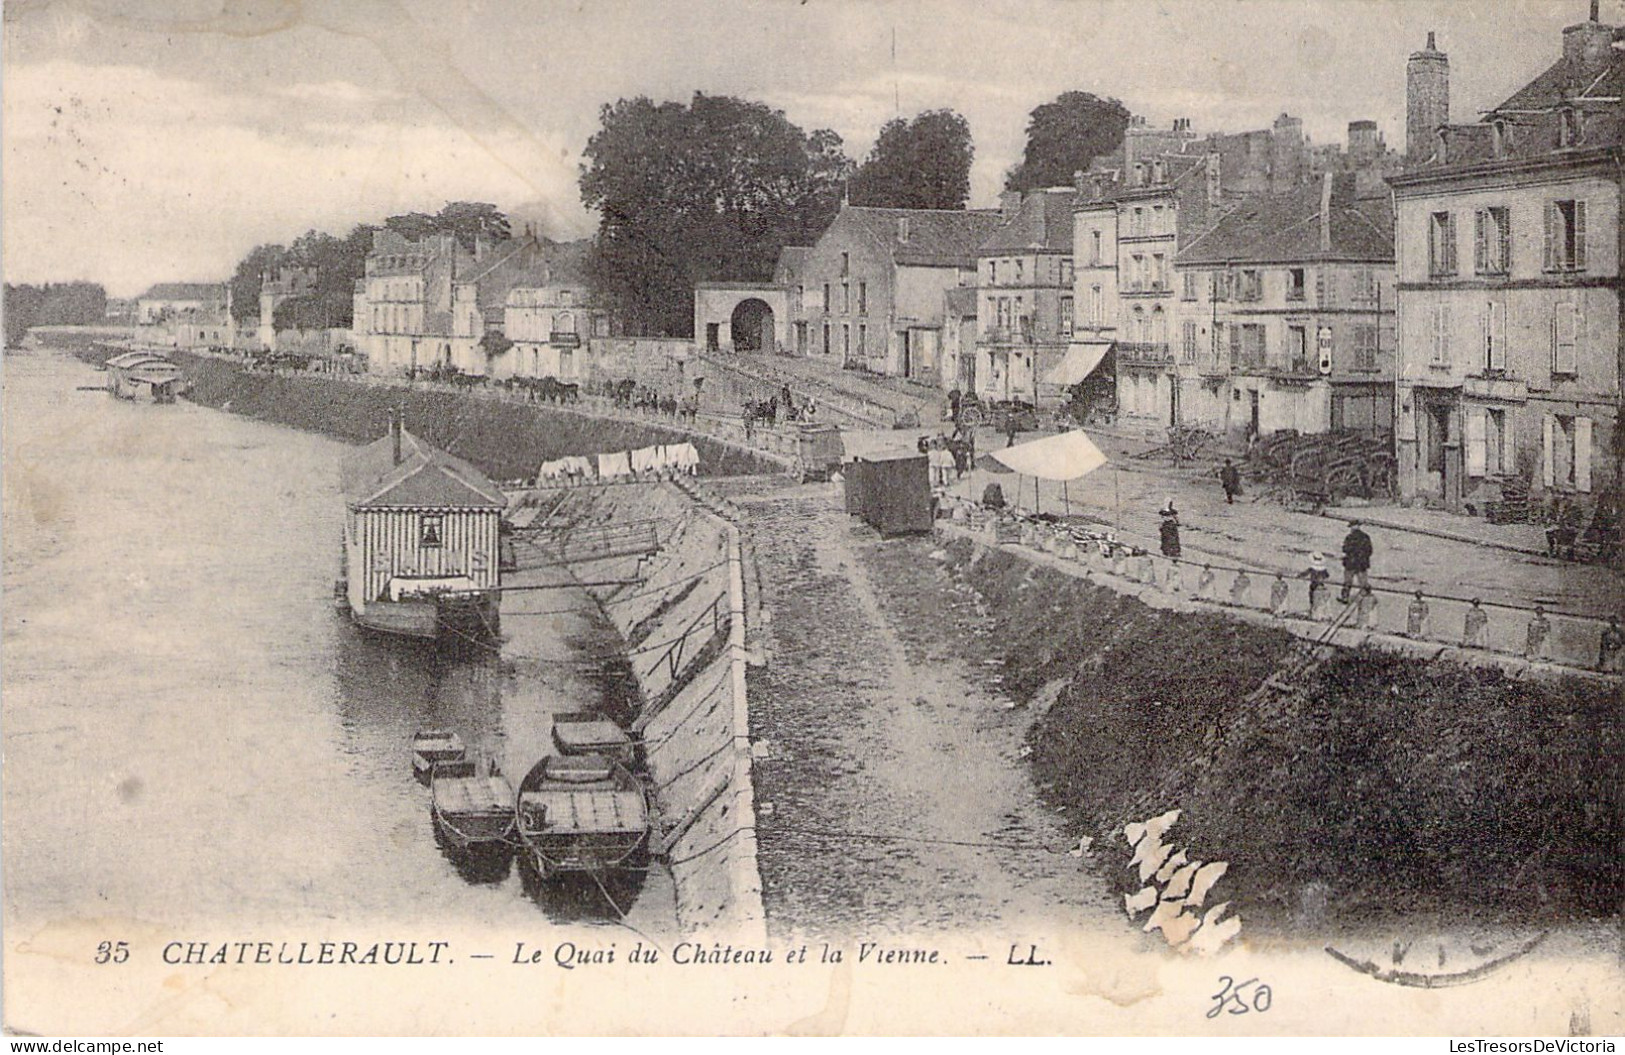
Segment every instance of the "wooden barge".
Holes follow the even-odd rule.
[[[450,850],[464,854],[508,849],[515,822],[514,790],[495,766],[467,758],[435,764],[431,777],[431,808],[437,828]]]
[[[105,364],[108,391],[116,397],[132,401],[143,400],[161,404],[175,402],[184,381],[181,367],[161,354],[145,351],[131,351],[109,358]]]
[[[521,782],[515,806],[518,835],[527,864],[544,880],[568,873],[601,873],[640,866],[647,853],[651,813],[645,788],[625,765],[599,755],[550,756],[537,763]]]

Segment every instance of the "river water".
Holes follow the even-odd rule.
[[[5,918],[14,935],[90,913],[178,927],[309,920],[539,928],[565,921],[612,927],[617,915],[596,891],[527,892],[516,868],[467,878],[436,848],[424,790],[410,777],[409,738],[422,725],[451,725],[476,749],[499,759],[515,782],[546,749],[549,713],[603,700],[602,658],[619,642],[579,590],[540,590],[505,598],[503,654],[454,656],[361,633],[333,605],[343,508],[337,477],[343,443],[196,407],[135,405],[75,386],[100,384],[102,375],[63,353],[8,351],[4,366],[4,800]],[[656,872],[616,897],[640,931],[670,932],[674,910],[670,877]]]

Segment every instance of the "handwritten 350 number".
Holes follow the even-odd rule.
[[[1206,1018],[1213,1019],[1226,1012],[1232,1015],[1242,1015],[1254,1012],[1260,1013],[1267,1012],[1272,1004],[1273,995],[1270,986],[1260,983],[1256,977],[1238,983],[1230,976],[1220,976],[1220,990],[1211,997],[1215,1004],[1206,1012]]]

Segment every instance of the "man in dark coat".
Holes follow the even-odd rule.
[[[1373,550],[1371,537],[1361,529],[1360,521],[1352,521],[1348,532],[1343,541],[1343,561],[1344,577],[1339,599],[1342,603],[1349,603],[1351,589],[1356,583],[1363,588],[1368,586],[1368,573]]]
[[[1178,515],[1171,499],[1160,512],[1161,521],[1159,531],[1161,552],[1166,557],[1176,559],[1181,555]]]
[[[1239,470],[1235,467],[1230,459],[1226,458],[1219,472],[1220,482],[1225,494],[1227,504],[1233,504],[1234,496],[1241,491],[1241,483]]]

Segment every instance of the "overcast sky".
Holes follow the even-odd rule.
[[[833,127],[860,159],[887,118],[945,106],[965,114],[974,134],[973,205],[991,204],[1007,167],[1020,156],[1028,111],[1070,88],[1114,96],[1158,126],[1187,115],[1200,132],[1264,127],[1282,110],[1301,116],[1314,141],[1342,141],[1348,120],[1374,118],[1392,146],[1403,145],[1404,61],[1433,28],[1451,59],[1453,119],[1464,120],[1508,95],[1559,55],[1561,26],[1584,18],[1587,0],[721,0],[4,0],[3,253],[7,281],[101,280],[113,296],[132,296],[156,280],[221,280],[254,243],[290,240],[311,227],[342,234],[354,223],[461,199],[491,201],[558,238],[590,234],[596,220],[582,209],[575,183],[581,150],[597,124],[599,105],[630,95],[687,100],[695,89],[765,100],[803,128]],[[1625,23],[1625,0],[1603,0],[1603,20]]]

